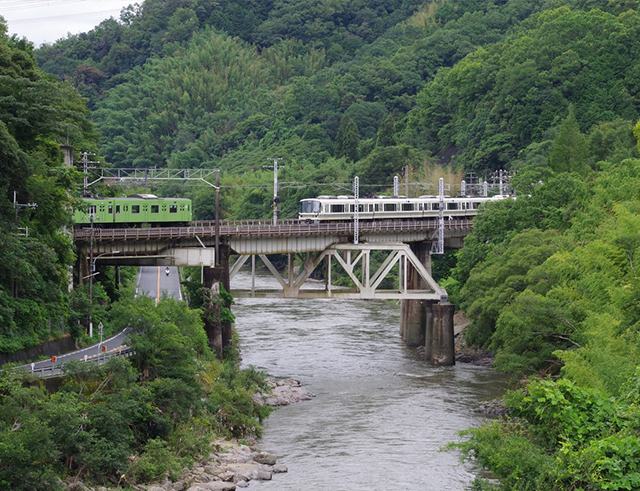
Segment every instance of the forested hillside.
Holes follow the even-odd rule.
[[[504,167],[516,171],[517,198],[484,209],[444,283],[453,299],[472,318],[466,341],[493,352],[497,368],[511,374],[519,389],[507,396],[508,416],[472,433],[463,448],[500,477],[502,489],[640,489],[639,269],[640,257],[640,125],[640,11],[637,0],[460,1],[406,2],[309,1],[223,2],[193,2],[148,1],[84,35],[73,36],[38,51],[38,60],[49,72],[73,83],[91,99],[92,117],[100,133],[100,150],[110,164],[121,166],[220,167],[224,172],[224,206],[228,216],[259,217],[269,213],[269,173],[260,168],[274,157],[285,158],[287,179],[307,186],[284,190],[285,209],[291,213],[297,199],[325,191],[335,193],[357,173],[365,185],[385,185],[407,164],[417,176],[444,164],[481,173]],[[32,152],[44,141],[7,124],[12,139]],[[199,216],[210,216],[210,197],[195,192]],[[20,48],[7,40],[8,50]],[[479,490],[493,485],[478,482]]]
[[[4,21],[0,18],[0,235],[0,338],[0,352],[12,352],[66,332],[74,312],[70,309],[67,292],[68,270],[74,259],[70,241],[62,228],[70,223],[69,211],[76,199],[74,185],[77,181],[77,172],[63,167],[59,144],[68,138],[89,149],[95,148],[95,137],[84,101],[70,85],[52,80],[36,67],[31,47],[27,43],[8,38]],[[14,206],[14,193],[18,204],[36,204],[35,208]]]
[[[88,34],[70,37],[37,52],[42,65],[58,76],[72,81],[91,98],[106,160],[115,166],[221,167],[228,177],[242,172],[251,183],[267,183],[268,175],[258,169],[274,157],[285,158],[296,181],[319,182],[335,179],[335,167],[342,169],[338,180],[345,182],[356,172],[368,185],[385,183],[407,163],[418,168],[425,162],[454,164],[481,172],[539,158],[572,104],[582,131],[618,117],[632,121],[637,115],[637,11],[635,2],[581,1],[529,2],[518,0],[499,2],[466,0],[459,2],[369,2],[366,9],[358,2],[275,2],[253,6],[231,0],[214,9],[198,2],[145,2],[141,8],[124,10],[121,21],[108,20]],[[229,210],[248,208],[259,214],[268,213],[269,198],[256,190],[257,196],[227,196]],[[264,206],[253,207],[250,200],[264,202]],[[289,209],[298,194],[291,193]],[[124,61],[114,61],[121,52]]]

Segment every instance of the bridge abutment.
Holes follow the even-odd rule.
[[[426,320],[425,307],[426,301],[422,300],[401,300],[401,313],[400,334],[406,345],[410,347],[416,347],[424,345],[425,341],[425,324]],[[429,242],[420,242],[411,244],[411,249],[430,275],[431,273],[431,259],[430,252],[431,246]],[[429,287],[414,268],[408,268],[406,281],[409,289],[417,290]]]

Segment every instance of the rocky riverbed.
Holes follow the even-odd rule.
[[[312,399],[314,396],[304,387],[300,381],[292,378],[281,378],[269,377],[267,381],[269,389],[267,392],[254,395],[254,401],[260,404],[274,407],[285,406],[294,403]]]
[[[212,443],[210,454],[184,473],[175,483],[167,479],[160,483],[134,486],[133,489],[141,491],[229,491],[247,487],[250,480],[271,480],[275,474],[288,472],[287,466],[277,462],[277,455],[261,450],[256,440],[244,443],[233,440],[218,439]],[[263,393],[258,393],[254,397],[258,403],[275,407],[284,406],[313,398],[313,394],[306,390],[299,380],[291,378],[281,378],[269,377],[267,381],[269,390]],[[108,491],[107,487],[91,487],[78,481],[65,484],[69,491]]]

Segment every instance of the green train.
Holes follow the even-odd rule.
[[[97,226],[129,225],[143,227],[149,227],[166,224],[186,224],[192,220],[192,204],[190,199],[176,198],[160,198],[151,194],[136,194],[128,197],[108,198],[101,199],[91,198],[83,198],[81,206],[74,212],[73,219],[75,225],[88,225],[92,223]]]

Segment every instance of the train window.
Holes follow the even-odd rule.
[[[352,214],[354,211],[354,205],[352,204],[353,205],[349,205],[349,210]]]
[[[120,205],[116,205],[115,210],[116,214],[119,213],[120,213]]]
[[[457,210],[458,208],[458,203],[453,202],[449,202],[448,204],[447,202],[447,210]]]
[[[169,213],[176,213],[178,212],[177,205],[173,204],[169,206]]]
[[[412,203],[403,203],[402,206],[402,211],[413,211],[414,208]]]
[[[344,213],[345,209],[345,207],[344,205],[340,205],[334,204],[335,205],[331,205],[331,212],[334,213]]]
[[[381,206],[382,205],[378,204],[373,205],[375,206],[375,211],[379,211],[377,212],[381,211]]]
[[[151,213],[159,213],[159,205],[151,205]]]
[[[95,205],[92,205],[88,206],[88,214],[91,215],[95,215],[96,213],[96,207]]]
[[[108,207],[108,212],[109,214],[113,214],[113,207],[114,206],[110,205]]]
[[[473,209],[478,209],[480,205],[480,203],[478,202],[474,202],[472,203]]]
[[[133,214],[137,214],[140,213],[140,206],[138,205],[132,205],[131,207],[131,211]]]
[[[384,206],[384,211],[396,211],[396,204],[394,203],[385,203]]]

